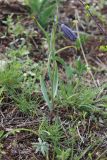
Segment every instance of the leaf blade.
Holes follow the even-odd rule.
[[[44,80],[41,75],[40,80],[41,89],[44,99],[46,102],[49,108],[49,110],[52,110],[52,105],[49,99],[49,98],[46,87]]]
[[[55,64],[55,68],[53,76],[53,97],[54,99],[57,94],[58,88],[58,68],[56,62]]]

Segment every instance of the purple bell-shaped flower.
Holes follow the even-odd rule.
[[[77,39],[77,35],[73,32],[73,30],[64,24],[61,24],[61,29],[65,36],[72,41],[75,41]]]

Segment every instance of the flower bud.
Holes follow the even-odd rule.
[[[73,32],[71,28],[70,28],[64,24],[61,24],[61,29],[65,36],[72,41],[75,41],[77,39],[77,35]]]

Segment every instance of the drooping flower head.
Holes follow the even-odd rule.
[[[61,24],[61,29],[65,36],[72,41],[75,41],[77,39],[77,35],[73,32],[73,30],[66,25],[65,24]]]

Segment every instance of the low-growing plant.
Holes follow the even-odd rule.
[[[3,21],[3,23],[7,25],[8,29],[8,33],[14,35],[12,36],[16,37],[25,33],[25,29],[22,25],[21,22],[18,21],[15,25],[13,18],[13,14],[12,14],[8,16],[6,21]]]
[[[56,150],[57,156],[56,156],[58,160],[68,160],[70,156],[71,149],[69,148],[65,150],[58,149]]]
[[[87,70],[86,64],[85,64],[81,61],[80,56],[76,61],[75,59],[74,67],[71,66],[71,65],[64,63],[65,71],[66,76],[68,80],[70,80],[76,75],[78,77],[84,76],[82,75],[84,74],[88,71]]]
[[[40,88],[39,83],[38,84],[39,78],[40,76],[43,71],[42,72],[42,67],[43,66],[39,67],[39,64],[36,64],[32,65],[32,61],[28,61],[30,60],[26,61],[22,66],[22,69],[24,73],[23,74],[23,81],[21,83],[21,87],[20,85],[19,91],[14,91],[14,95],[13,93],[12,97],[15,103],[18,107],[20,110],[21,111],[27,114],[31,114],[32,116],[38,113],[37,112],[37,111],[39,107],[39,105],[41,102],[40,95],[39,97],[40,92]]]
[[[16,61],[10,62],[5,69],[6,70],[0,71],[0,86],[5,88],[6,89],[10,90],[14,90],[14,89],[19,87],[20,85],[20,83],[22,79],[22,75],[21,66],[19,62]]]
[[[32,14],[37,17],[40,24],[44,27],[46,27],[46,26],[51,19],[52,22],[54,15],[56,6],[59,0],[55,1],[57,0],[35,0],[37,1],[33,0],[25,0],[25,4],[27,4],[31,9]]]
[[[43,141],[39,138],[38,139],[39,142],[35,143],[32,143],[34,149],[36,149],[36,153],[41,152],[42,153],[45,158],[46,156],[46,160],[49,160],[48,154],[49,150],[49,144],[48,143]]]
[[[8,15],[7,19],[4,21],[3,22],[6,26],[7,24],[7,33],[5,34],[12,34],[10,35],[14,38],[18,38],[23,35],[24,36],[28,37],[29,35],[29,37],[33,36],[34,31],[33,28],[28,28],[26,29],[20,20],[20,17],[19,16],[15,17],[18,19],[16,20],[18,21],[14,22],[13,14],[9,15]],[[14,43],[16,42],[11,42]]]
[[[20,58],[29,54],[29,52],[27,46],[23,45],[21,47],[20,45],[18,49],[10,48],[6,51],[8,52],[6,53],[9,58],[13,59]]]
[[[71,81],[67,81],[67,83],[66,83],[62,81],[63,82],[60,82],[59,88],[60,88],[58,92],[58,95],[56,99],[57,99],[57,104],[58,102],[62,103],[59,105],[63,104],[63,106],[74,107],[79,109],[82,110],[90,112],[97,110],[94,104],[95,104],[95,100],[98,93],[99,93],[99,89],[97,87],[96,89],[92,87],[85,85],[85,84],[84,80],[76,78],[73,78],[73,76]]]
[[[39,104],[37,96],[36,97],[35,99],[29,92],[26,96],[26,93],[22,93],[20,94],[16,94],[15,96],[15,93],[13,99],[16,105],[19,109],[20,111],[27,114],[31,114],[32,116],[36,114],[37,112],[37,111]]]
[[[54,146],[54,148],[60,145],[59,144],[59,143],[63,137],[63,131],[60,123],[57,119],[53,124],[49,124],[47,120],[43,120],[39,127],[38,133],[39,131],[39,136],[40,136],[42,140],[51,142]]]

